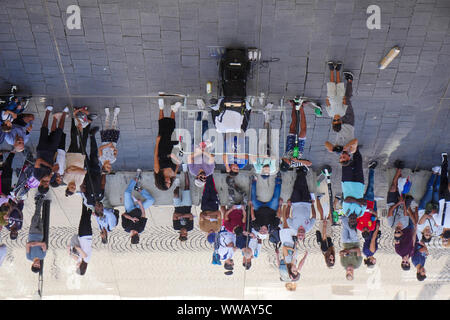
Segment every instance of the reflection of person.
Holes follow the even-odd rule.
[[[449,247],[450,230],[449,232],[450,224],[450,185],[448,179],[448,158],[447,153],[442,153],[441,175],[439,193],[439,209],[438,214],[436,217],[437,222],[443,229],[442,238],[442,242],[445,247]]]
[[[417,241],[414,248],[414,252],[411,259],[412,262],[416,268],[416,273],[417,279],[418,281],[422,281],[426,279],[426,271],[424,266],[425,266],[426,259],[429,253],[425,243]]]
[[[154,172],[155,184],[157,188],[164,191],[169,189],[174,181],[178,167],[172,160],[173,155],[172,150],[173,146],[179,143],[178,141],[172,141],[172,134],[175,129],[175,114],[181,105],[182,104],[178,102],[171,106],[171,113],[170,118],[164,117],[164,113],[163,106],[160,107],[159,118],[158,123],[159,127],[158,138],[157,136],[154,152]]]
[[[135,179],[131,180],[124,194],[124,203],[125,211],[122,215],[122,226],[126,232],[130,232],[131,242],[133,244],[139,244],[139,233],[143,232],[145,228],[147,220],[145,210],[154,204],[154,200],[147,190],[139,188],[137,188],[142,196],[146,199],[144,202],[135,199],[132,195],[132,193],[136,186],[140,172],[140,169],[138,169],[138,173]]]
[[[234,253],[237,249],[236,244],[236,235],[233,233],[228,231],[223,227],[219,233],[218,232],[219,242],[218,240],[219,246],[217,252],[220,258],[220,260],[224,261],[224,267],[226,271],[224,274],[229,275],[233,274],[234,267],[234,263],[233,259]]]
[[[327,266],[328,268],[332,268],[335,263],[335,252],[334,245],[332,239],[329,234],[330,230],[330,226],[329,226],[332,222],[332,216],[330,213],[324,220],[324,214],[320,199],[318,198],[315,202],[318,212],[319,210],[320,219],[322,223],[322,228],[316,231],[316,239],[318,244],[319,244]]]
[[[217,190],[216,191],[213,175],[211,175],[206,178],[206,183],[203,192],[201,200],[201,211],[199,219],[199,226],[200,230],[208,233],[207,238],[208,242],[214,243],[215,238],[216,234],[220,229],[222,225],[222,213],[219,208],[219,202]]]
[[[406,271],[410,269],[410,258],[414,252],[414,248],[416,236],[416,224],[417,222],[412,215],[412,219],[408,218],[408,224],[404,227],[397,225],[394,232],[394,244],[395,252],[402,257],[401,268]]]
[[[188,158],[188,165],[189,171],[195,178],[195,185],[200,188],[204,186],[206,181],[206,177],[211,175],[214,171],[215,165],[214,160],[214,156],[202,148],[198,147]]]
[[[116,210],[112,208],[105,208],[104,207],[103,212],[99,213],[94,211],[93,214],[95,215],[98,226],[100,231],[100,235],[102,240],[102,243],[107,243],[108,241],[108,233],[112,231],[116,226],[118,223],[118,210]]]
[[[84,205],[82,207],[82,212],[78,229],[78,234],[73,235],[70,241],[69,249],[69,253],[77,262],[77,266],[76,273],[80,275],[84,275],[86,273],[87,267],[91,257],[92,251],[92,237],[91,214],[91,210]]]
[[[174,195],[173,202],[174,206],[173,221],[173,229],[179,231],[179,241],[186,241],[187,239],[188,231],[191,231],[193,228],[193,215],[191,212],[192,205],[192,201],[190,192],[189,175],[186,169],[184,172],[185,177],[185,181],[184,190],[180,193],[180,189],[178,185],[174,190]]]
[[[80,187],[83,182],[85,176],[88,171],[84,170],[85,162],[84,148],[86,147],[90,125],[84,128],[81,136],[81,141],[79,141],[78,133],[78,129],[75,125],[75,122],[72,118],[71,127],[71,140],[68,151],[65,155],[65,167],[63,181],[68,185],[65,192],[66,196],[73,195]]]
[[[47,246],[45,242],[43,242],[44,236],[44,229],[42,217],[41,212],[43,201],[43,197],[40,197],[36,202],[35,212],[32,218],[30,227],[29,231],[28,240],[26,246],[26,256],[28,260],[32,261],[31,270],[36,273],[40,272],[41,266],[41,261],[46,257]]]

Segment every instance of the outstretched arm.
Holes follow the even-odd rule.
[[[298,272],[300,272],[303,266],[305,261],[308,254],[308,251],[306,251],[305,254],[299,263],[297,268],[298,270]]]

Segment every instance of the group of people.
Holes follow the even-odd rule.
[[[325,141],[325,149],[336,154],[342,173],[341,186],[343,195],[335,198],[333,203],[328,203],[329,210],[323,210],[321,199],[323,195],[310,192],[306,178],[313,163],[305,158],[307,127],[304,102],[297,104],[292,101],[291,123],[285,146],[285,152],[280,160],[270,155],[250,155],[245,152],[245,131],[250,122],[251,107],[247,100],[239,106],[221,98],[211,107],[213,122],[218,132],[226,134],[225,149],[221,159],[224,165],[227,199],[221,203],[214,176],[217,161],[212,149],[213,145],[204,135],[208,127],[208,110],[199,111],[197,121],[202,127],[202,140],[198,143],[192,142],[193,151],[184,157],[173,151],[180,141],[174,139],[175,115],[181,106],[179,102],[172,105],[169,118],[164,115],[164,103],[160,104],[158,125],[159,129],[154,151],[154,188],[173,194],[173,228],[179,232],[179,241],[186,241],[194,225],[191,193],[192,185],[201,190],[199,228],[213,248],[212,264],[224,266],[226,275],[233,275],[234,255],[238,249],[242,252],[243,267],[247,270],[251,268],[253,259],[259,257],[263,240],[270,241],[274,247],[280,278],[288,290],[294,290],[308,255],[307,249],[301,254],[301,245],[308,233],[315,231],[315,237],[324,257],[325,265],[331,269],[336,263],[336,252],[330,230],[334,224],[333,210],[340,216],[341,241],[340,262],[345,269],[346,279],[353,280],[355,271],[362,263],[371,268],[377,264],[376,254],[380,237],[380,218],[374,188],[376,160],[368,162],[368,183],[365,187],[363,159],[354,132],[355,118],[351,102],[353,76],[352,72],[343,72],[347,86],[341,81],[342,63],[329,61],[330,81],[327,85],[326,110],[331,119],[331,128],[337,134],[334,143]],[[141,184],[142,171],[138,169],[136,175],[129,183],[124,193],[124,211],[119,217],[119,210],[103,206],[106,177],[117,157],[117,143],[119,139],[118,116],[120,108],[114,108],[112,121],[109,107],[105,109],[106,117],[104,128],[101,132],[101,147],[97,146],[96,135],[98,127],[91,128],[93,116],[86,107],[74,108],[72,115],[69,147],[66,151],[65,119],[71,114],[68,106],[60,113],[54,113],[51,128],[48,123],[54,107],[47,107],[33,164],[22,168],[24,178],[12,187],[12,161],[16,153],[23,151],[30,134],[34,115],[23,113],[19,100],[15,105],[2,110],[1,137],[13,147],[1,169],[0,223],[10,231],[10,239],[15,239],[22,225],[23,194],[32,188],[37,188],[36,209],[31,221],[26,251],[34,272],[40,272],[40,261],[44,259],[47,248],[43,235],[42,204],[49,189],[64,185],[67,198],[78,192],[82,195],[82,211],[78,231],[70,240],[69,251],[77,262],[77,273],[84,275],[92,254],[92,235],[91,216],[95,217],[102,242],[108,243],[108,234],[117,226],[120,219],[124,231],[129,233],[131,244],[138,244],[147,222],[148,210],[156,200]],[[416,268],[417,278],[420,282],[426,278],[425,263],[428,253],[427,244],[433,236],[442,237],[442,246],[449,247],[450,229],[448,166],[447,154],[443,152],[441,166],[434,167],[425,194],[417,206],[408,194],[410,181],[402,176],[403,162],[395,161],[397,170],[387,196],[388,214],[386,222],[394,231],[394,249],[401,258],[401,268],[409,271],[411,261]],[[281,199],[282,178],[289,170],[296,175],[289,199]],[[239,171],[248,165],[252,165],[251,180],[247,188],[238,182]],[[269,125],[271,104],[265,109],[265,123]],[[226,110],[231,110],[237,114],[224,116]],[[89,139],[90,153],[86,152]],[[360,235],[364,241],[361,249]]]

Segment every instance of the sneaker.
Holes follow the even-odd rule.
[[[171,109],[175,114],[182,105],[181,102],[177,102],[173,105],[171,105]]]
[[[335,65],[333,61],[328,61],[327,64],[329,68],[330,71],[333,71],[335,69]]]
[[[374,201],[380,201],[384,200],[384,197],[380,197],[376,196],[374,197]]]
[[[106,115],[109,115],[110,114],[110,110],[109,107],[105,107],[105,109],[104,110]]]
[[[18,86],[14,85],[12,85],[11,87],[11,91],[10,89],[11,94],[13,94],[17,93],[18,89]]]
[[[50,106],[50,105],[46,107],[46,111],[48,111],[52,112],[53,110],[53,106]]]
[[[432,172],[435,174],[440,174],[441,172],[441,168],[440,166],[436,166],[432,168]]]
[[[335,70],[337,71],[340,71],[343,64],[342,62],[336,62],[335,66]]]
[[[183,163],[182,166],[182,170],[183,172],[187,172],[188,170],[188,165],[185,163]]]
[[[344,71],[343,73],[346,80],[349,81],[349,80],[353,81],[353,77],[354,77],[353,73],[349,71]]]
[[[120,107],[116,106],[114,109],[114,116],[117,116],[120,112]]]
[[[164,103],[164,99],[160,98],[158,100],[159,109],[162,110],[163,110],[165,105]]]
[[[135,179],[136,181],[140,181],[141,179],[142,170],[138,168],[136,171]]]
[[[444,153],[441,153],[442,163],[447,162],[448,160],[448,154],[446,152],[442,152]]]
[[[67,105],[63,110],[64,113],[69,113],[69,108]]]
[[[404,169],[404,162],[400,160],[396,160],[394,163],[394,167],[398,169]]]
[[[375,160],[371,160],[370,162],[369,160],[368,168],[371,169],[375,169],[377,166],[378,162]]]
[[[95,134],[99,131],[99,127],[97,126],[95,128],[94,126],[91,130],[90,128],[89,134],[91,135],[94,135],[95,137]]]

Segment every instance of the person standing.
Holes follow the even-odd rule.
[[[194,218],[191,212],[192,206],[192,201],[190,191],[189,175],[187,171],[187,167],[183,163],[184,181],[184,190],[180,193],[180,189],[178,185],[174,190],[174,195],[173,202],[174,206],[173,221],[173,229],[179,231],[179,241],[187,241],[188,232],[192,230],[194,225]]]
[[[216,191],[213,175],[209,175],[211,176],[206,177],[206,181],[201,200],[201,211],[199,219],[199,229],[207,233],[207,239],[209,243],[214,243],[216,235],[220,231],[222,224],[222,212],[219,207],[219,200],[217,190]]]
[[[70,255],[77,261],[77,266],[76,273],[80,275],[85,275],[87,268],[88,264],[90,261],[92,253],[92,230],[91,219],[92,211],[83,204],[82,207],[82,212],[78,229],[78,233],[72,236],[71,240],[70,238],[69,251]]]
[[[117,145],[120,135],[120,131],[118,128],[118,115],[120,112],[120,107],[115,107],[113,115],[113,119],[110,127],[110,109],[105,107],[105,113],[106,115],[104,129],[100,132],[101,138],[101,145],[99,148],[99,160],[101,164],[102,170],[107,173],[110,173],[112,169],[112,164],[116,162],[118,152]]]
[[[346,272],[346,279],[350,281],[354,279],[354,270],[360,267],[363,259],[361,253],[359,239],[356,227],[356,216],[357,215],[353,214],[348,217],[343,215],[341,218],[342,226],[341,237],[343,249],[339,252],[340,256],[341,265],[345,268]]]
[[[43,221],[41,213],[44,197],[40,197],[35,203],[35,212],[32,218],[29,230],[28,240],[26,246],[26,258],[32,262],[31,270],[35,273],[39,272],[41,268],[41,261],[45,258],[47,249],[47,245],[44,241],[44,228]]]

